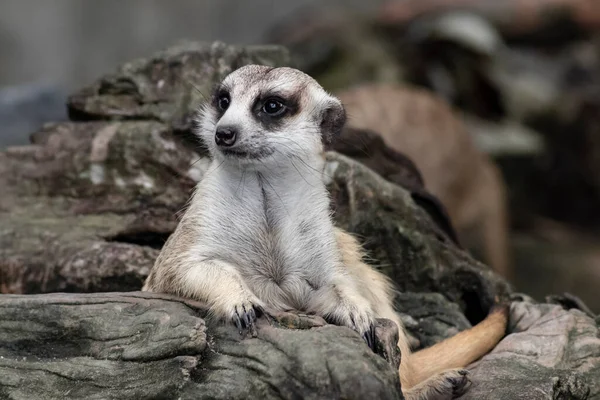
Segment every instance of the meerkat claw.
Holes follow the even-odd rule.
[[[470,373],[465,369],[461,369],[457,371],[458,376],[451,380],[453,387],[453,395],[457,397],[462,395],[468,390],[471,385],[471,382],[468,375]]]
[[[257,319],[257,316],[260,315],[260,310],[257,306],[251,305],[248,306],[244,305],[235,306],[235,311],[232,320],[242,335],[246,329],[247,330],[253,326]]]
[[[241,333],[243,329],[242,324],[242,323],[239,317],[236,312],[232,318],[232,319],[233,322]]]
[[[249,311],[248,314],[250,320],[252,321],[256,321],[257,317],[257,315],[253,306]]]
[[[375,329],[374,325],[370,325],[369,329],[363,334],[363,338],[366,342],[370,349],[374,351],[376,350],[376,344]]]

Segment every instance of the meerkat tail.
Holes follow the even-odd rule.
[[[437,374],[449,369],[465,367],[478,359],[493,349],[500,340],[504,337],[508,320],[508,305],[495,306],[487,317],[477,325],[454,336],[423,350],[410,354],[408,363],[401,364],[400,372],[403,376],[403,368],[409,369],[405,374],[410,377],[410,384],[414,386]]]

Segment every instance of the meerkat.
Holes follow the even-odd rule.
[[[334,93],[344,105],[348,115],[347,127],[358,129],[367,129],[380,135],[389,147],[406,155],[414,162],[423,176],[425,187],[442,202],[458,232],[459,239],[467,247],[478,252],[480,257],[496,271],[509,280],[513,278],[508,240],[508,217],[505,185],[500,172],[489,157],[479,150],[464,125],[445,102],[424,90],[405,86],[373,83],[365,84]]]
[[[330,208],[330,198],[322,175],[325,163],[323,146],[336,138],[345,123],[346,115],[342,102],[329,94],[312,78],[297,69],[247,65],[229,74],[215,91],[211,101],[200,109],[197,133],[208,148],[212,159],[210,167],[198,184],[186,210],[174,232],[164,245],[143,287],[143,291],[170,293],[207,302],[212,317],[233,323],[242,331],[250,329],[260,314],[273,310],[293,310],[320,315],[328,321],[357,331],[372,349],[375,345],[374,328],[375,318],[388,318],[397,324],[400,332],[398,343],[402,356],[399,373],[405,397],[409,400],[451,398],[453,391],[469,382],[462,368],[491,350],[504,335],[506,326],[506,312],[494,312],[476,326],[432,347],[411,354],[401,320],[392,307],[393,285],[386,276],[364,263],[361,247],[354,237],[334,225]]]

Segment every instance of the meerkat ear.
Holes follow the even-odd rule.
[[[341,102],[337,99],[332,97],[328,102],[322,115],[322,119],[320,124],[322,135],[322,141],[326,144],[331,144],[340,134],[345,124],[347,119],[345,110]]]

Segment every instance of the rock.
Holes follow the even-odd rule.
[[[78,399],[82,397],[131,399],[160,398],[254,398],[260,396],[266,399],[317,398],[363,398],[402,399],[397,372],[397,358],[388,360],[371,352],[357,333],[345,328],[328,325],[321,318],[287,313],[276,314],[270,321],[261,316],[251,336],[241,337],[233,326],[212,322],[206,318],[206,307],[201,303],[165,295],[136,292],[83,294],[9,295],[0,296],[0,393],[3,398]],[[576,309],[566,310],[562,306],[518,301],[512,305],[510,333],[494,350],[470,367],[471,387],[460,399],[558,399],[594,399],[600,395],[600,343],[598,322]],[[387,348],[397,339],[397,331],[389,327],[387,320],[379,320],[377,328],[380,349]]]
[[[328,152],[327,157],[326,173],[330,181],[328,185],[334,202],[335,218],[338,225],[362,238],[368,238],[364,243],[369,255],[385,274],[391,277],[401,291],[428,292],[440,292],[450,300],[459,304],[471,322],[477,322],[485,317],[495,298],[509,293],[508,285],[488,267],[476,261],[439,232],[429,215],[413,201],[408,191],[386,180],[360,163],[338,153]]]
[[[461,399],[569,399],[600,399],[600,329],[599,323],[579,310],[566,310],[557,305],[517,302],[512,305],[510,334],[490,353],[477,362],[471,369],[471,379],[473,383],[470,389]]]
[[[433,226],[439,228],[438,234],[447,237],[460,247],[458,238],[446,209],[439,199],[432,195],[425,187],[424,179],[420,171],[412,160],[405,154],[394,150],[385,144],[380,134],[368,129],[359,129],[346,125],[337,141],[330,145],[330,150],[343,154],[361,163],[389,181],[400,186],[410,192],[413,201],[426,211],[436,224]]]
[[[401,316],[408,333],[413,337],[415,341],[413,349],[425,348],[437,343],[454,335],[463,330],[470,328],[471,325],[458,305],[450,301],[439,293],[399,293],[395,300],[395,308],[404,312]]]
[[[586,304],[580,298],[569,293],[564,293],[561,295],[552,295],[546,297],[546,302],[552,304],[557,304],[561,306],[566,310],[575,309],[581,311],[591,318],[595,318],[595,315]]]
[[[0,302],[0,398],[16,399],[25,397],[39,399],[148,399],[153,398],[176,399],[237,399],[256,398],[273,399],[290,398],[402,399],[396,363],[389,363],[371,351],[357,333],[345,328],[312,322],[307,325],[295,325],[293,329],[285,329],[275,322],[270,324],[263,318],[259,319],[254,337],[242,338],[232,325],[213,324],[205,321],[206,308],[201,304],[168,296],[137,292],[92,294],[3,295]],[[377,327],[393,340],[398,338],[385,325]]]
[[[281,46],[268,45],[241,47],[230,46],[220,42],[208,43],[184,42],[148,58],[135,60],[125,64],[114,73],[106,76],[70,96],[68,103],[69,115],[72,120],[115,119],[135,119],[160,121],[179,131],[190,131],[193,117],[199,106],[211,96],[213,87],[232,71],[246,64],[260,64],[276,66],[288,65],[290,61],[288,51]]]
[[[66,196],[74,198],[95,198],[110,195],[115,196],[111,205],[101,204],[104,209],[123,210],[132,206],[130,201],[171,202],[181,196],[187,197],[185,190],[193,186],[193,177],[197,174],[192,163],[199,158],[194,151],[188,149],[177,141],[168,127],[158,122],[147,121],[99,122],[49,124],[43,129],[32,136],[33,145],[9,148],[2,155],[2,171],[7,185],[15,188],[17,195],[55,196]],[[35,182],[35,188],[28,186],[29,182]]]
[[[169,131],[160,122],[125,122],[64,123],[49,126],[34,137],[34,145],[9,149],[0,155],[0,184],[4,189],[0,202],[2,225],[0,232],[0,288],[5,293],[29,293],[61,291],[135,290],[139,288],[163,243],[176,225],[175,215],[185,203],[194,184],[194,178],[198,172],[192,165],[198,156],[167,135]]]

